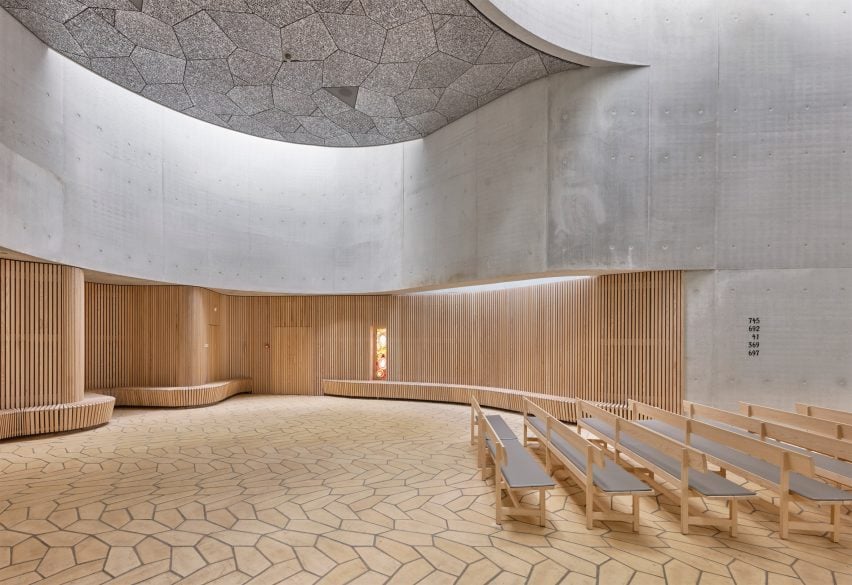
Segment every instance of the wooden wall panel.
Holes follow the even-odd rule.
[[[86,388],[102,388],[140,385],[151,386],[151,360],[150,293],[148,287],[134,286],[114,286],[92,283],[86,283],[85,323],[86,347],[85,370]]]
[[[321,393],[320,380],[328,378],[370,379],[372,370],[372,328],[377,327],[386,327],[390,329],[388,311],[392,296],[327,296],[316,298],[318,361],[318,378],[313,388],[314,392]],[[394,347],[388,347],[389,356],[394,351]]]
[[[222,358],[208,360],[204,348],[209,332],[205,315],[204,294],[220,295],[192,287],[174,286],[122,286],[86,283],[85,333],[86,361],[86,387],[90,389],[154,386],[158,387],[198,385],[208,381],[209,370],[216,371]]]
[[[605,402],[625,403],[630,397],[676,411],[682,397],[682,315],[680,272],[651,272],[596,277],[521,288],[470,293],[360,296],[287,296],[239,297],[186,287],[109,287],[89,284],[87,306],[87,345],[94,354],[88,357],[88,380],[123,382],[115,385],[146,385],[127,381],[134,374],[155,386],[192,385],[239,377],[252,377],[254,392],[319,394],[322,379],[368,380],[371,375],[371,329],[387,326],[389,337],[389,380],[497,387]],[[122,343],[138,348],[148,343],[150,357],[136,357]],[[149,289],[147,302],[144,293],[108,291],[117,288]]]
[[[69,403],[82,400],[84,388],[84,287],[82,271],[76,268],[42,263],[0,260],[0,410]]]
[[[682,396],[682,312],[680,272],[651,272],[601,276],[522,288],[467,293],[407,295],[393,298],[389,332],[391,343],[389,381],[439,382],[514,389],[604,402],[623,403],[632,398],[676,411]]]

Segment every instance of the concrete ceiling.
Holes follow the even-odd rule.
[[[104,77],[161,104],[203,120],[249,134],[289,142],[333,146],[365,146],[399,142],[422,137],[520,85],[552,73],[578,67],[527,46],[497,28],[464,0],[2,0],[0,4],[49,46]]]

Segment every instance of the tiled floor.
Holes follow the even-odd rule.
[[[821,536],[796,534],[787,542],[777,538],[777,517],[769,505],[742,514],[741,536],[734,540],[712,529],[697,528],[689,537],[679,534],[677,517],[653,498],[644,498],[641,535],[629,534],[627,525],[616,523],[587,532],[577,488],[567,482],[548,499],[548,524],[544,529],[515,521],[498,528],[493,521],[493,489],[476,474],[473,451],[468,444],[468,410],[460,406],[423,403],[349,400],[336,398],[250,396],[195,410],[157,411],[119,409],[110,425],[88,432],[0,443],[0,583],[316,583],[528,583],[678,584],[755,583],[773,585],[796,583],[852,583],[852,535],[837,546]],[[519,417],[506,415],[518,429]]]

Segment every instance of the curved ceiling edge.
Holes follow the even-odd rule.
[[[337,147],[373,146],[419,139],[530,81],[580,65],[548,55],[511,37],[483,16],[467,1],[411,0],[404,2],[294,0],[287,3],[252,2],[207,4],[142,1],[104,4],[87,0],[52,3],[0,0],[0,5],[51,48],[110,81],[162,105],[216,125],[255,136],[292,143]]]
[[[564,0],[539,0],[532,2],[521,0],[469,0],[473,5],[492,22],[517,39],[545,53],[585,66],[613,66],[628,65],[641,66],[649,64],[647,33],[642,25],[647,21],[648,0],[638,0],[629,3],[597,0],[581,0],[569,2]]]
[[[49,261],[134,278],[231,290],[329,294],[377,292],[547,272],[543,216],[529,211],[532,200],[538,210],[547,196],[542,161],[546,161],[549,83],[589,70],[580,69],[530,82],[423,139],[377,147],[348,149],[318,148],[261,139],[215,126],[158,105],[103,78],[47,48],[7,12],[0,10],[0,149],[0,246]],[[441,216],[449,212],[458,222],[480,221],[466,210],[476,198],[502,199],[502,216],[518,216],[537,237],[516,241],[500,237],[487,244],[468,241],[476,231],[442,221]],[[499,177],[533,167],[535,183],[524,187],[525,198],[518,198],[515,184]],[[492,261],[506,250],[518,257],[511,265]],[[488,160],[470,156],[476,150]]]

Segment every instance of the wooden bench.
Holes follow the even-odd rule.
[[[556,484],[534,456],[525,449],[500,415],[485,415],[475,398],[471,397],[470,401],[473,419],[478,427],[478,453],[477,458],[484,480],[489,459],[493,461],[494,469],[495,499],[495,519],[497,524],[502,524],[503,518],[508,516],[519,517],[536,517],[540,526],[544,526],[546,514],[546,490],[554,488]],[[538,491],[538,508],[522,505],[521,500],[524,494]],[[503,503],[505,493],[511,502],[508,506]]]
[[[419,382],[395,382],[364,380],[326,380],[322,382],[324,395],[359,398],[415,400],[422,401],[467,404],[472,394],[482,406],[492,408],[522,413],[524,400],[529,399],[544,407],[557,419],[568,422],[576,422],[575,399],[571,398],[503,388],[469,385]],[[606,409],[619,414],[627,414],[627,404],[602,404]]]
[[[809,455],[814,463],[816,474],[823,479],[852,487],[852,442],[814,434],[804,430],[786,426],[691,402],[683,401],[683,415],[693,419],[699,419],[724,429],[742,434],[746,434],[791,450]]]
[[[554,476],[554,467],[559,464],[573,476],[577,484],[585,489],[586,527],[592,530],[594,521],[621,521],[631,523],[634,531],[639,532],[640,520],[639,496],[644,495],[654,495],[653,489],[609,458],[603,449],[582,437],[575,431],[527,399],[525,403],[524,422],[524,446],[533,441],[545,449],[546,470]],[[596,501],[623,495],[631,496],[631,514],[613,510],[611,502],[599,503],[596,511]]]
[[[0,439],[48,433],[64,432],[89,428],[108,423],[111,418],[115,401],[113,397],[90,393],[85,393],[82,401],[52,405],[27,407],[0,411]]]
[[[583,401],[578,401],[579,422],[578,428],[591,434],[603,445],[612,445],[617,463],[623,454],[642,467],[634,467],[634,471],[647,473],[652,477],[658,475],[676,487],[674,491],[660,484],[660,491],[678,503],[680,508],[682,534],[688,534],[690,525],[715,526],[728,529],[730,536],[736,536],[738,517],[737,500],[756,497],[754,492],[732,482],[708,469],[706,456],[698,450],[599,408]],[[728,506],[728,517],[709,516],[705,511],[695,515],[690,511],[689,500],[691,496],[725,501]]]
[[[848,425],[852,425],[852,412],[836,409],[801,403],[796,403],[795,408],[796,412],[803,415],[841,423]]]
[[[833,542],[838,542],[840,535],[840,506],[852,502],[852,494],[818,480],[814,478],[814,463],[808,455],[786,449],[781,446],[772,444],[679,415],[642,403],[630,401],[631,415],[638,424],[669,438],[693,447],[705,454],[709,462],[718,466],[723,475],[730,470],[745,479],[767,488],[779,496],[780,533],[782,539],[788,538],[790,529],[831,531]],[[792,500],[804,500],[817,505],[830,507],[830,523],[791,521],[788,503]]]
[[[762,420],[776,423],[809,431],[821,435],[843,440],[852,441],[852,425],[832,421],[773,408],[744,402],[740,402],[740,410],[744,415]]]
[[[133,387],[102,389],[96,391],[115,398],[117,406],[152,407],[180,408],[204,406],[216,403],[238,394],[251,392],[251,378],[239,378],[192,386],[172,387]]]

